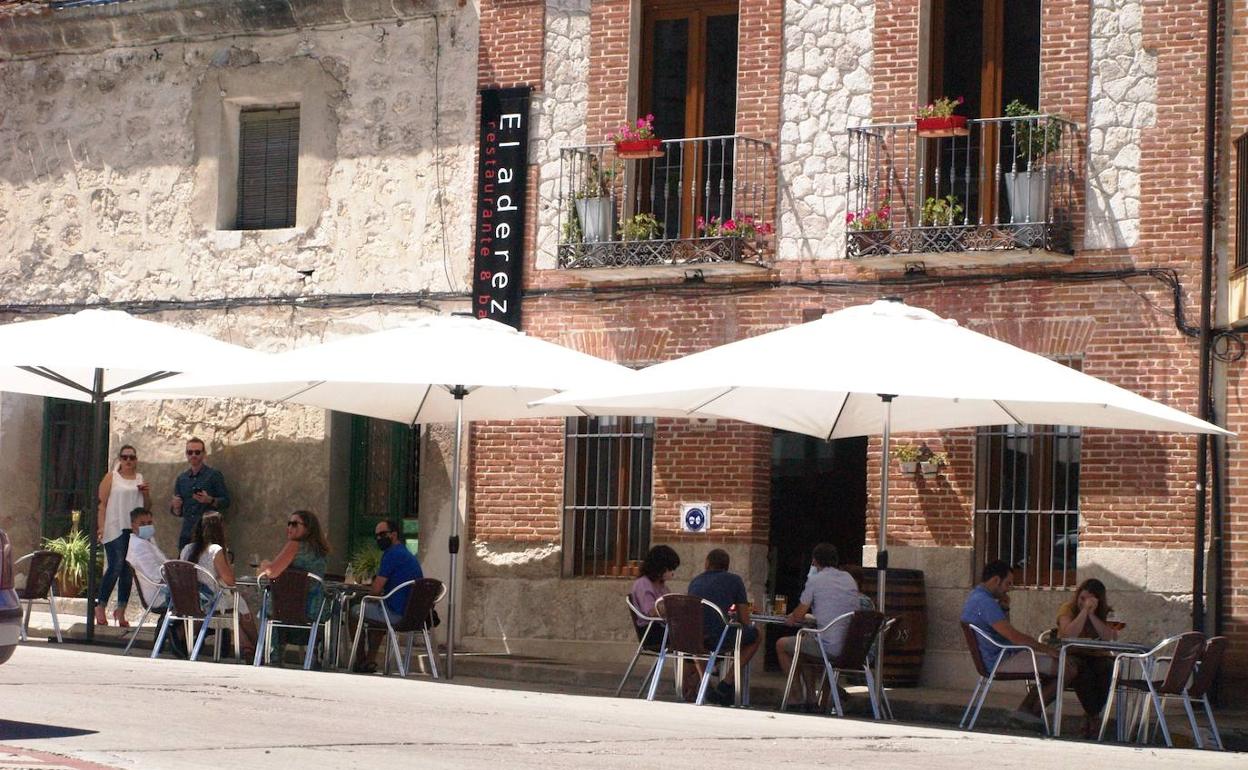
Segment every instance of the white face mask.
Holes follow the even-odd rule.
[[[153,524],[147,524],[139,526],[137,533],[138,537],[145,540],[150,540],[155,535],[155,528]]]
[[[812,563],[808,572],[808,578],[812,577],[818,573],[820,569],[816,565]]]

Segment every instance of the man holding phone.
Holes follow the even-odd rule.
[[[170,505],[170,513],[183,519],[177,547],[179,552],[191,541],[196,527],[205,511],[214,510],[224,513],[230,501],[222,473],[205,463],[205,443],[193,436],[186,444],[186,457],[190,467],[176,478],[174,495]]]

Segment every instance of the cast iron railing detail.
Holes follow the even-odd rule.
[[[849,129],[847,257],[858,258],[912,254],[1033,249],[1073,254],[1073,222],[1081,203],[1083,183],[1079,171],[1078,127],[1069,121],[1049,115],[970,120],[964,133],[922,137],[913,122],[868,125]]]
[[[761,262],[769,251],[775,206],[771,148],[767,142],[740,136],[715,136],[663,141],[648,157],[622,156],[611,143],[562,149],[558,206],[558,263],[561,268],[594,268],[660,265],[689,265],[723,262]]]

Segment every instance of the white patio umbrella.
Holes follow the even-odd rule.
[[[626,367],[526,335],[501,323],[461,316],[431,316],[398,328],[349,337],[280,354],[250,370],[175,377],[148,388],[165,395],[238,397],[301,404],[407,423],[454,422],[456,426],[452,475],[453,503],[448,602],[447,677],[453,676],[457,554],[459,549],[459,477],[464,421],[549,417],[581,414],[576,408],[530,406],[530,402],[570,388],[620,382],[637,374]]]
[[[181,372],[204,368],[245,369],[264,355],[199,333],[135,317],[119,310],[90,309],[64,316],[0,325],[0,390],[19,393],[63,398],[94,403],[94,424],[91,439],[92,485],[107,472],[107,431],[102,403],[132,392],[137,387],[162,380]],[[88,588],[87,641],[94,640],[95,573],[89,570]],[[94,518],[87,525],[92,562],[98,550]],[[93,490],[90,495],[89,511],[99,505]]]
[[[599,410],[674,413],[735,419],[827,439],[882,434],[884,448],[878,545],[878,605],[883,612],[887,563],[887,534],[890,433],[1005,424],[1054,424],[1167,432],[1228,434],[1221,428],[1048,359],[962,327],[931,312],[896,301],[879,301],[827,314],[818,320],[742,340],[643,369],[622,388],[579,389],[541,400],[540,405],[576,406],[592,414]]]

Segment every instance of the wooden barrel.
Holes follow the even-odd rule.
[[[898,621],[885,643],[884,674],[886,686],[914,687],[919,684],[926,644],[927,615],[924,573],[920,570],[889,568],[887,573],[884,615],[888,617],[897,617]],[[876,602],[878,594],[878,568],[847,566],[846,570],[858,581],[860,591]]]

